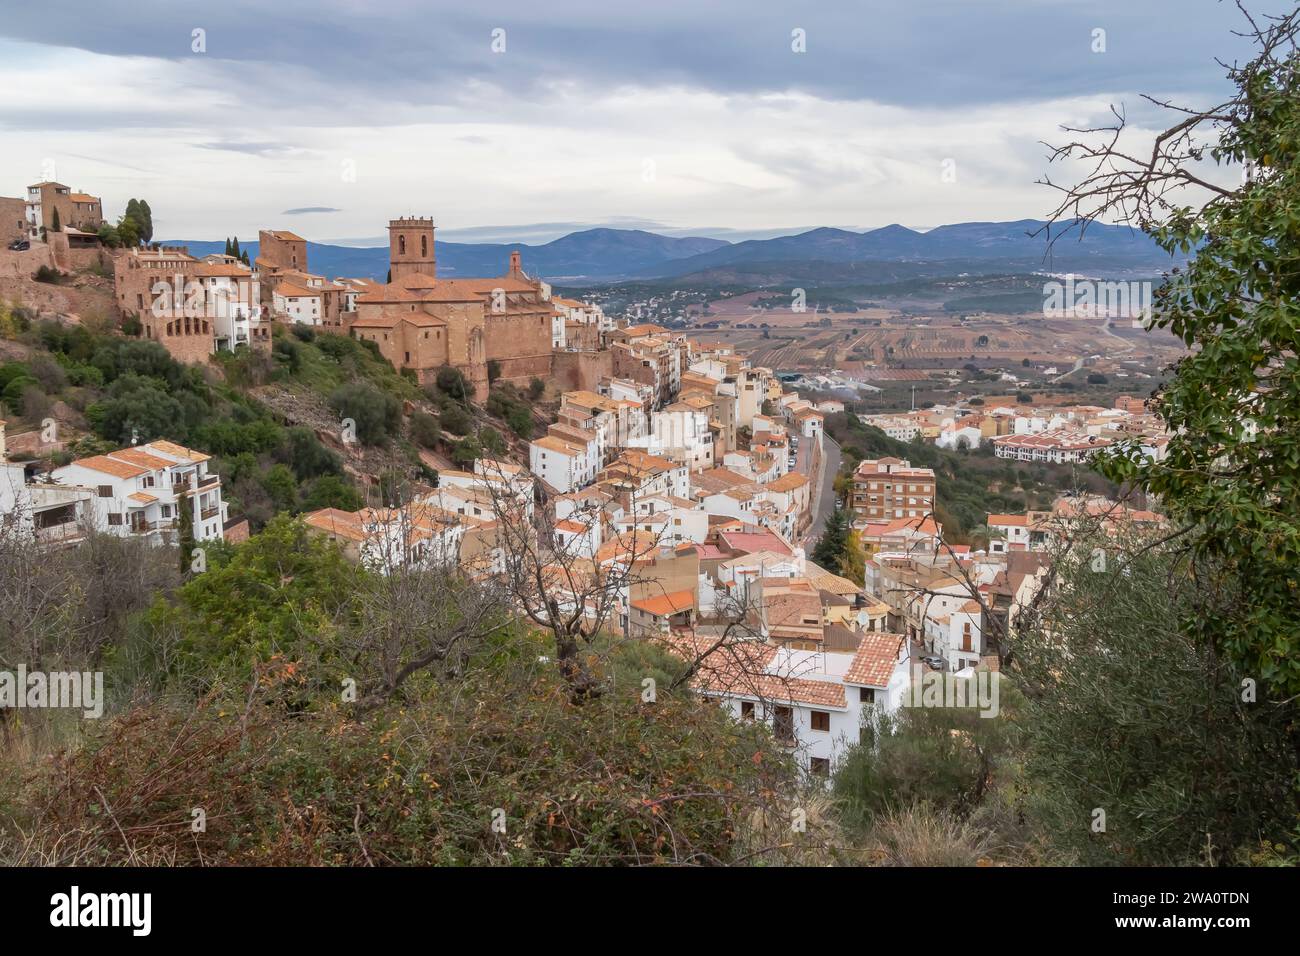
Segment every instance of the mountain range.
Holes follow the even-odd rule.
[[[1093,224],[1081,235],[1071,231],[1049,249],[1041,220],[1022,220],[1011,222],[980,222],[943,225],[922,233],[897,224],[859,233],[835,228],[818,228],[792,235],[733,243],[709,237],[673,238],[641,230],[600,228],[577,231],[543,244],[437,242],[437,274],[447,277],[486,277],[504,274],[510,251],[520,250],[524,269],[549,281],[577,285],[633,279],[684,282],[747,276],[777,282],[815,272],[829,281],[854,281],[866,274],[891,274],[1038,271],[1121,274],[1159,271],[1172,265],[1171,258],[1143,233],[1120,226]],[[388,248],[351,247],[308,242],[310,271],[323,275],[385,278],[388,266]],[[224,241],[175,241],[199,256],[224,250]],[[256,242],[241,245],[255,257]]]

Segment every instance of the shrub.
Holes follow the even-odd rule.
[[[441,425],[436,417],[420,411],[415,411],[411,416],[409,426],[411,440],[422,447],[432,449],[437,447],[441,441],[442,433]]]
[[[401,421],[401,403],[393,396],[380,390],[368,382],[359,381],[346,384],[335,390],[330,397],[330,404],[344,419],[351,418],[355,422],[357,438],[363,443],[369,445],[382,445],[392,436],[398,434]]]
[[[454,399],[466,401],[472,397],[474,393],[473,385],[467,380],[459,369],[451,366],[443,366],[437,373],[436,382],[439,389],[446,395]]]
[[[457,404],[449,403],[441,410],[440,419],[442,427],[453,434],[463,435],[471,431],[474,426],[473,418],[465,408]]]
[[[469,465],[483,456],[483,449],[478,439],[473,436],[468,436],[459,441],[452,450],[451,457],[454,462],[461,465]]]

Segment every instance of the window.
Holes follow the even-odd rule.
[[[109,498],[113,497],[113,491],[112,486],[100,485],[102,486],[97,486],[97,497],[104,498]]]
[[[754,702],[750,701],[741,701],[741,718],[747,720],[751,720],[754,718],[755,710]]]
[[[794,740],[793,710],[789,707],[777,706],[774,709],[774,735],[777,739],[787,741]]]
[[[811,757],[809,764],[809,771],[811,775],[824,778],[830,776],[830,762],[828,758]]]
[[[107,517],[109,526],[120,526],[123,522],[123,517],[121,513],[108,513]]]
[[[874,704],[876,691],[872,688],[867,688],[863,687],[859,689],[859,698],[861,703],[870,703]]]
[[[830,716],[828,712],[815,710],[811,712],[811,726],[814,731],[820,731],[829,732],[830,728]]]

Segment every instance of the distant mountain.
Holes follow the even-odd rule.
[[[490,277],[505,274],[511,251],[520,250],[524,270],[545,279],[570,281],[618,278],[643,268],[705,253],[729,245],[723,240],[699,237],[673,238],[643,231],[601,228],[575,232],[544,244],[506,243],[483,244],[435,242],[438,275],[445,277]],[[368,277],[383,280],[388,272],[388,248],[359,248],[308,242],[308,266],[312,272],[328,276]],[[224,251],[224,242],[171,240],[168,244],[188,245],[192,255],[201,256]],[[247,249],[251,258],[257,255],[258,243],[241,243],[241,249]]]
[[[790,272],[793,263],[813,261],[851,263],[876,261],[941,263],[948,260],[1003,270],[1085,271],[1090,269],[1151,271],[1169,267],[1171,259],[1149,236],[1125,227],[1093,224],[1080,236],[1077,230],[1061,237],[1050,250],[1045,235],[1032,235],[1047,224],[1036,219],[1001,223],[966,223],[941,226],[923,233],[896,224],[861,233],[826,227],[776,239],[743,241],[694,256],[658,263],[639,270],[640,277],[675,277],[734,270],[745,265],[763,263],[765,272],[773,272],[775,264],[782,264],[781,272]]]
[[[577,285],[633,278],[718,278],[728,276],[765,276],[776,282],[801,278],[814,267],[828,282],[837,271],[844,281],[948,272],[1066,271],[1151,274],[1169,266],[1172,260],[1148,237],[1125,227],[1091,224],[1081,240],[1077,231],[1062,237],[1049,256],[1045,237],[1030,235],[1046,224],[1032,219],[1013,222],[960,223],[920,232],[895,224],[862,233],[823,227],[792,235],[733,243],[706,237],[673,238],[641,230],[599,228],[575,232],[543,244],[437,242],[437,274],[446,277],[489,277],[504,274],[511,250],[520,250],[524,269],[549,281]],[[388,268],[388,249],[307,243],[310,271],[329,276],[385,278]],[[223,251],[224,242],[176,240],[197,255]],[[882,268],[888,264],[909,264],[914,268]],[[255,257],[257,242],[243,245]]]

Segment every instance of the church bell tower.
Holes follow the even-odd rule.
[[[420,274],[436,278],[436,263],[434,247],[434,226],[432,218],[403,218],[391,220],[389,224],[391,281],[395,282],[408,275]]]

